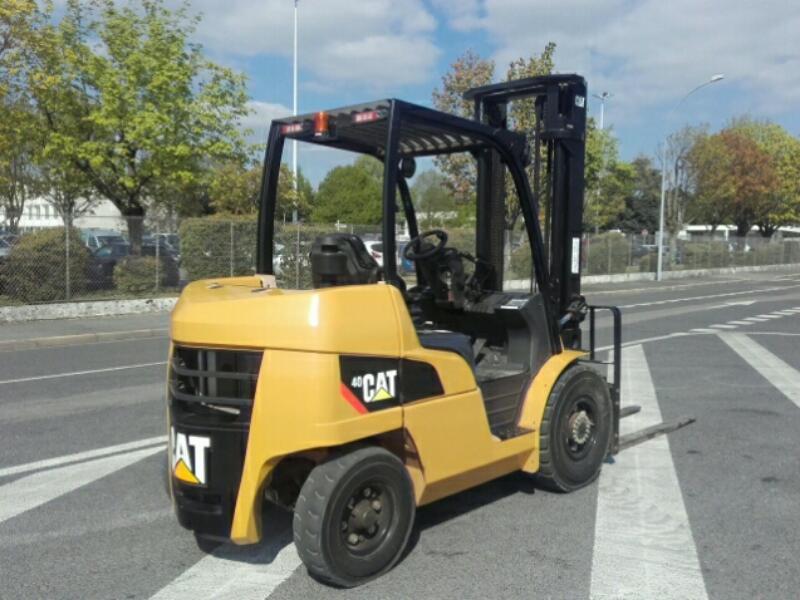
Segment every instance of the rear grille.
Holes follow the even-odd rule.
[[[210,419],[220,423],[249,422],[263,352],[252,351],[224,350],[175,346],[170,366],[170,394],[172,407],[179,417],[188,418],[193,421]]]

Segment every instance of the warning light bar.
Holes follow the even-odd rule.
[[[313,123],[314,127],[314,137],[320,137],[327,136],[329,133],[329,118],[327,112],[319,112],[314,115],[314,119]]]
[[[360,124],[375,121],[386,117],[385,111],[372,110],[354,114],[351,121],[355,124]]]
[[[287,134],[294,134],[302,132],[304,128],[304,126],[302,122],[298,123],[294,123],[282,125],[280,130],[282,134],[286,135]]]

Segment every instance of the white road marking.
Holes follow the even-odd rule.
[[[637,345],[645,343],[687,336],[691,334],[684,332],[674,332],[669,334],[638,339],[622,343],[621,346],[623,348],[634,345]],[[596,352],[601,352],[611,350],[613,349],[613,345],[604,346],[596,348]]]
[[[766,319],[777,319],[782,317],[780,315],[764,314],[760,314],[762,315],[758,315],[758,317]]]
[[[757,317],[746,317],[743,319],[747,321],[758,322],[765,322],[769,320],[769,319]]]
[[[738,328],[734,325],[719,324],[715,324],[710,326],[711,328],[720,329],[735,329]]]
[[[33,381],[53,379],[77,376],[118,371],[132,369],[142,368],[165,365],[166,361],[146,363],[103,368],[90,370],[52,374],[14,379],[0,381],[0,385],[21,383]]]
[[[218,548],[210,555],[203,558],[154,595],[150,600],[194,600],[198,598],[209,599],[261,600],[267,597],[284,581],[288,578],[301,563],[293,542],[277,539],[272,541],[268,540],[255,547],[237,547],[231,544],[227,544]]]
[[[784,332],[760,331],[751,331],[753,330],[747,332],[747,336],[758,335],[785,336],[792,337],[800,337],[800,333]]]
[[[162,446],[152,448],[142,449],[123,454],[119,454],[29,475],[1,486],[0,487],[0,523],[40,506],[57,498],[133,464],[158,452],[165,452]]]
[[[744,290],[719,294],[706,295],[702,296],[678,298],[639,303],[620,306],[619,308],[630,308],[641,307],[703,300],[747,294],[760,293],[776,291],[781,291],[800,287],[800,285],[791,285],[787,286],[780,286],[767,288],[763,288],[751,290]],[[709,308],[716,308],[727,307],[727,305],[723,305]]]
[[[707,595],[694,541],[670,451],[668,436],[662,436],[620,452],[613,464],[604,466],[599,483],[596,524],[591,581],[591,598],[638,599],[669,598],[706,599]],[[624,350],[623,365],[622,398],[627,402],[641,405],[641,412],[622,420],[623,433],[658,423],[662,418],[643,348],[636,346]]]
[[[780,310],[778,311],[773,311],[772,315],[773,314],[787,316],[792,316],[795,314],[794,311],[786,310]]]
[[[732,320],[734,321],[729,321],[726,323],[733,325],[744,326],[748,326],[753,324],[752,322],[736,320]]]
[[[165,444],[167,440],[166,436],[157,436],[155,437],[95,449],[61,456],[9,467],[0,468],[0,477],[4,477],[17,474],[49,468],[81,461],[124,452],[158,444]]]
[[[695,328],[690,330],[691,333],[718,333],[718,330],[705,328]]]
[[[771,384],[779,390],[796,405],[800,408],[800,373],[777,356],[744,334],[722,333],[718,336],[767,380]]]
[[[749,280],[741,279],[735,279],[712,281],[657,287],[649,287],[633,288],[610,290],[591,291],[591,295],[606,294],[623,294],[643,292],[657,292],[672,291],[692,287],[730,284]],[[781,277],[775,280],[782,280]]]

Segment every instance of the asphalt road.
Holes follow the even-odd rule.
[[[510,476],[420,509],[410,552],[391,573],[356,590],[332,590],[313,581],[302,568],[290,540],[290,515],[273,509],[265,515],[268,541],[255,548],[220,547],[208,556],[198,549],[191,534],[177,526],[158,474],[163,455],[166,337],[0,352],[0,598],[170,598],[510,598],[795,598],[800,582],[800,273],[735,275],[719,279],[591,288],[585,292],[590,303],[620,305],[624,314],[623,403],[642,404],[642,413],[624,421],[628,429],[692,414],[698,420],[693,426],[622,452],[594,485],[567,496],[539,490],[523,475]],[[598,321],[598,346],[609,343],[610,322]]]

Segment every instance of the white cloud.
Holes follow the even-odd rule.
[[[244,129],[251,130],[250,140],[254,142],[265,142],[271,121],[275,119],[285,117],[292,114],[292,108],[279,104],[252,100],[247,103],[250,113],[240,121],[240,126]]]
[[[327,83],[356,82],[375,88],[424,82],[429,79],[439,51],[432,38],[437,22],[421,0],[364,0],[357,2],[350,0],[299,0],[299,65],[323,85]],[[197,31],[201,40],[210,50],[223,55],[246,56],[269,54],[290,57],[292,53],[293,27],[293,3],[289,0],[229,0],[223,3],[213,0],[196,0],[192,6],[204,15]]]
[[[454,0],[435,0],[452,20],[452,26],[485,30],[497,49],[495,57],[501,67],[511,59],[539,52],[551,40],[557,43],[556,65],[560,72],[578,72],[585,75],[593,91],[608,90],[615,94],[616,111],[637,111],[652,106],[676,101],[688,90],[721,71],[735,90],[750,94],[762,112],[783,113],[794,110],[800,96],[800,4],[783,0],[763,0],[759,2],[720,0],[611,0],[607,2],[592,0],[567,0],[557,3],[547,0],[487,0],[459,3]]]

